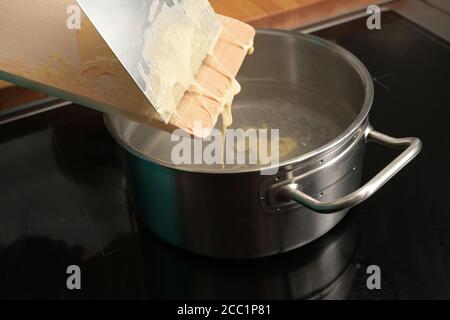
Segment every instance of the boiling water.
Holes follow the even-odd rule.
[[[233,108],[233,123],[230,129],[279,129],[280,142],[288,142],[287,152],[280,151],[280,162],[297,157],[318,148],[331,141],[343,132],[357,116],[350,112],[351,108],[342,104],[338,104],[332,100],[305,88],[302,84],[282,83],[269,80],[239,79],[242,86],[242,92],[236,98]],[[126,140],[130,139],[138,143],[134,146],[153,159],[172,165],[171,155],[173,148],[180,142],[171,142],[171,134],[137,124],[128,131]],[[180,167],[193,167],[197,169],[212,169],[223,170],[222,165],[197,165],[184,165]],[[255,165],[226,165],[225,169],[247,168],[255,167]],[[206,146],[212,142],[203,142],[203,150]],[[221,124],[218,124],[217,129],[221,130]]]
[[[241,81],[243,86],[242,93],[237,98],[233,108],[235,119],[232,128],[264,128],[280,130],[280,138],[287,137],[297,141],[297,148],[284,159],[280,159],[281,161],[304,154],[328,143],[344,131],[351,123],[356,116],[349,112],[350,108],[338,105],[334,102],[301,86],[290,83],[275,83],[271,81],[260,81],[250,80],[248,81]]]

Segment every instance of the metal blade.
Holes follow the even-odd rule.
[[[149,61],[155,61],[160,57],[143,57],[143,50],[146,43],[145,34],[152,35],[152,32],[146,32],[159,14],[163,11],[162,7],[171,8],[176,4],[188,2],[188,0],[76,0],[95,27],[131,76],[164,120],[168,121],[168,116],[163,113],[164,106],[158,104],[159,102],[154,92],[150,93],[147,87],[149,76],[152,75],[152,70],[149,70]],[[202,4],[213,14],[215,13],[207,0],[201,0]],[[170,90],[163,90],[163,92],[172,92],[171,87]],[[209,42],[214,43],[213,35]],[[157,43],[153,43],[156,49],[158,47]],[[170,30],[163,30],[160,32],[165,32]],[[202,19],[206,17],[200,17],[197,19]]]
[[[145,30],[149,27],[150,23],[148,19],[150,8],[153,0],[77,0],[78,3],[88,17],[116,56],[143,92],[145,92],[146,84],[138,70],[139,63],[143,63],[142,51],[143,47],[143,37]],[[164,2],[171,4],[172,0],[164,0],[160,3]]]

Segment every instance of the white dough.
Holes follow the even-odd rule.
[[[149,13],[149,18],[151,25],[146,31],[144,37],[144,48],[142,54],[146,63],[139,66],[141,74],[147,85],[145,94],[166,123],[169,122],[184,94],[195,81],[195,77],[207,55],[213,54],[214,47],[222,31],[221,22],[207,0],[173,0],[173,6],[168,6],[158,0],[154,0]]]

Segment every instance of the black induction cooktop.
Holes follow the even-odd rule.
[[[449,130],[450,118],[449,100],[450,54],[448,43],[392,12],[384,12],[382,30],[368,31],[365,18],[351,21],[315,33],[338,43],[358,56],[368,68],[375,80],[375,100],[370,117],[371,124],[379,131],[396,137],[415,136],[422,138],[424,149],[418,157],[369,200],[356,208],[332,231],[320,239],[304,247],[282,255],[248,261],[216,260],[187,253],[167,245],[149,232],[134,218],[118,156],[118,148],[105,129],[101,114],[75,105],[70,105],[0,126],[0,298],[84,299],[89,298],[222,299],[432,299],[450,299],[450,209],[448,197],[450,174]],[[370,144],[366,153],[365,180],[369,179],[393,159],[398,152]],[[67,268],[70,264],[79,266],[82,272],[81,290],[67,290]],[[381,272],[381,289],[370,290],[367,285],[368,266],[377,266]]]

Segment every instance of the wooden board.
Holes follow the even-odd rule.
[[[83,18],[81,30],[69,30],[66,26],[68,7],[75,4],[75,0],[1,0],[0,6],[0,80],[4,80],[54,96],[102,111],[119,113],[137,121],[170,131],[174,129],[176,125],[161,122],[159,115],[136,85],[87,18]],[[246,54],[230,41],[219,41],[218,60],[225,64],[229,56],[233,56],[233,66],[228,66],[230,73],[236,74]],[[238,38],[254,36],[254,28],[227,18],[225,27]],[[208,76],[199,78],[201,85],[210,86]]]
[[[256,31],[248,25],[234,19],[221,16],[222,22],[225,28],[231,32],[223,32],[214,50],[214,55],[215,59],[206,59],[199,71],[196,77],[197,82],[208,92],[219,98],[223,97],[224,93],[231,88],[232,84],[230,77],[235,78],[248,52],[248,49],[244,49],[242,45],[252,43],[255,36]],[[215,125],[220,114],[223,109],[223,105],[214,99],[192,92],[185,95],[178,106],[177,110],[177,114],[172,117],[171,124],[177,127],[185,129],[189,133],[202,137],[208,136]],[[197,132],[193,131],[196,122],[202,126],[201,131]]]

